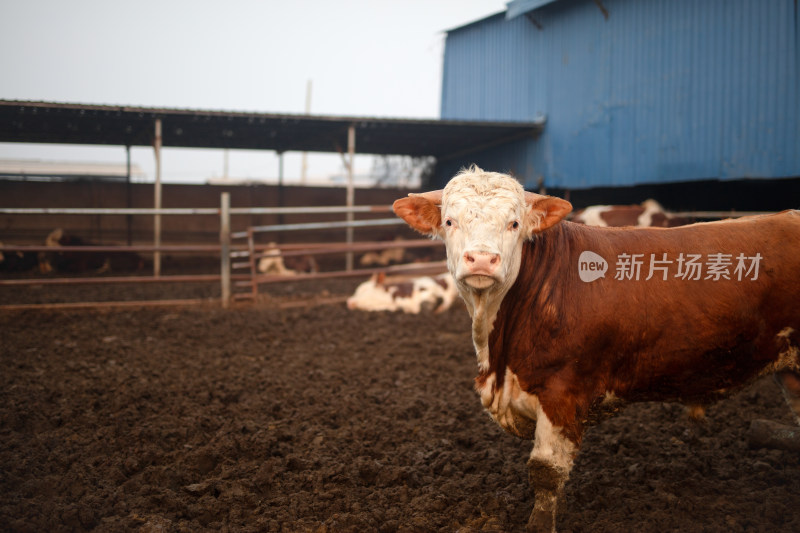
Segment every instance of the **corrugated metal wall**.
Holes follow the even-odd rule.
[[[570,188],[693,180],[800,176],[800,17],[796,0],[602,0],[610,15],[607,20],[593,0],[561,0],[529,13],[540,28],[524,15],[507,21],[502,14],[452,31],[447,36],[443,76],[441,118],[445,119],[510,120],[530,121],[543,113],[548,118],[544,133],[538,140],[476,155],[476,162],[494,169],[514,171],[532,185],[540,175],[548,186]]]

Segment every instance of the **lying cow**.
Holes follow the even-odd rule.
[[[799,366],[800,302],[800,211],[672,228],[596,228],[562,221],[572,208],[565,200],[526,192],[510,177],[473,167],[456,175],[443,190],[415,195],[395,201],[393,210],[418,232],[445,240],[449,268],[472,319],[472,334],[479,370],[475,385],[485,409],[500,426],[518,436],[535,440],[528,466],[536,501],[527,527],[531,531],[554,531],[557,502],[568,476],[586,427],[626,401],[668,400],[703,406],[764,373],[780,371],[796,376]]]
[[[387,278],[384,273],[374,275],[368,280],[359,285],[353,295],[347,301],[348,309],[370,311],[400,311],[417,314],[422,311],[439,313],[449,309],[456,298],[458,293],[453,280],[449,273],[434,277],[426,276],[411,278]]]
[[[574,212],[570,221],[592,226],[605,227],[622,227],[627,226],[650,227],[674,227],[688,224],[692,221],[684,217],[677,216],[664,210],[658,202],[652,199],[648,199],[638,205],[595,205]]]
[[[103,252],[93,251],[89,252],[81,251],[78,247],[89,246],[95,246],[96,244],[58,228],[51,232],[45,239],[45,245],[49,247],[77,247],[75,251],[69,250],[65,251],[43,252],[39,254],[39,268],[42,273],[49,273],[55,271],[69,273],[79,273],[86,272],[103,273],[114,270],[121,270],[125,271],[140,270],[144,267],[144,259],[134,252],[122,251]]]
[[[389,248],[376,252],[366,252],[359,260],[360,265],[365,267],[378,265],[379,266],[388,266],[392,264],[402,263],[404,258],[405,252],[405,248]],[[403,241],[402,237],[397,237],[393,240],[396,242]]]
[[[299,272],[318,272],[318,265],[312,256],[308,255],[284,257],[281,252],[276,243],[270,242],[267,249],[257,263],[257,271],[263,274],[270,274],[291,276],[295,275]]]
[[[41,252],[40,257],[40,272],[47,273],[55,271],[74,273],[90,271],[97,273],[102,273],[110,270],[110,262],[107,254],[96,252],[64,251],[56,252]],[[93,244],[75,235],[68,234],[59,228],[53,231],[46,237],[45,245],[49,247],[74,246],[88,246]]]

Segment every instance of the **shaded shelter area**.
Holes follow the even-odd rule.
[[[470,153],[535,135],[545,127],[543,123],[455,121],[310,115],[299,115],[75,104],[0,100],[0,142],[53,143],[135,146],[152,146],[155,141],[155,121],[162,120],[161,147],[275,150],[279,152],[296,151],[345,153],[348,149],[348,131],[354,129],[358,154],[432,156],[442,161],[466,156]]]
[[[464,164],[469,164],[468,154],[538,135],[545,123],[507,123],[346,117],[193,110],[0,100],[0,142],[55,143],[97,145],[154,146],[156,164],[153,207],[158,211],[162,206],[161,181],[161,147],[273,150],[281,154],[287,151],[318,152],[338,152],[342,155],[348,170],[346,206],[354,206],[353,161],[356,153],[386,155],[433,156],[438,161],[464,159]],[[161,215],[157,212],[153,217],[155,247],[161,244]],[[160,274],[160,252],[154,252],[154,275]],[[352,228],[347,228],[347,243],[353,240]],[[283,183],[281,159],[279,183]],[[347,213],[348,223],[353,221],[352,213]],[[353,258],[348,255],[348,271]]]

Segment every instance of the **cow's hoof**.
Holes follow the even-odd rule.
[[[526,529],[527,533],[556,533],[554,512],[547,510],[534,509],[529,518]]]
[[[757,419],[752,421],[747,434],[750,447],[755,448],[765,448],[780,449],[793,452],[800,452],[800,427],[796,426],[783,424],[770,420]]]

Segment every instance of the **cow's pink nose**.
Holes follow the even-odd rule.
[[[465,252],[464,259],[468,271],[473,274],[478,274],[489,275],[493,274],[500,264],[500,255],[487,252]]]

